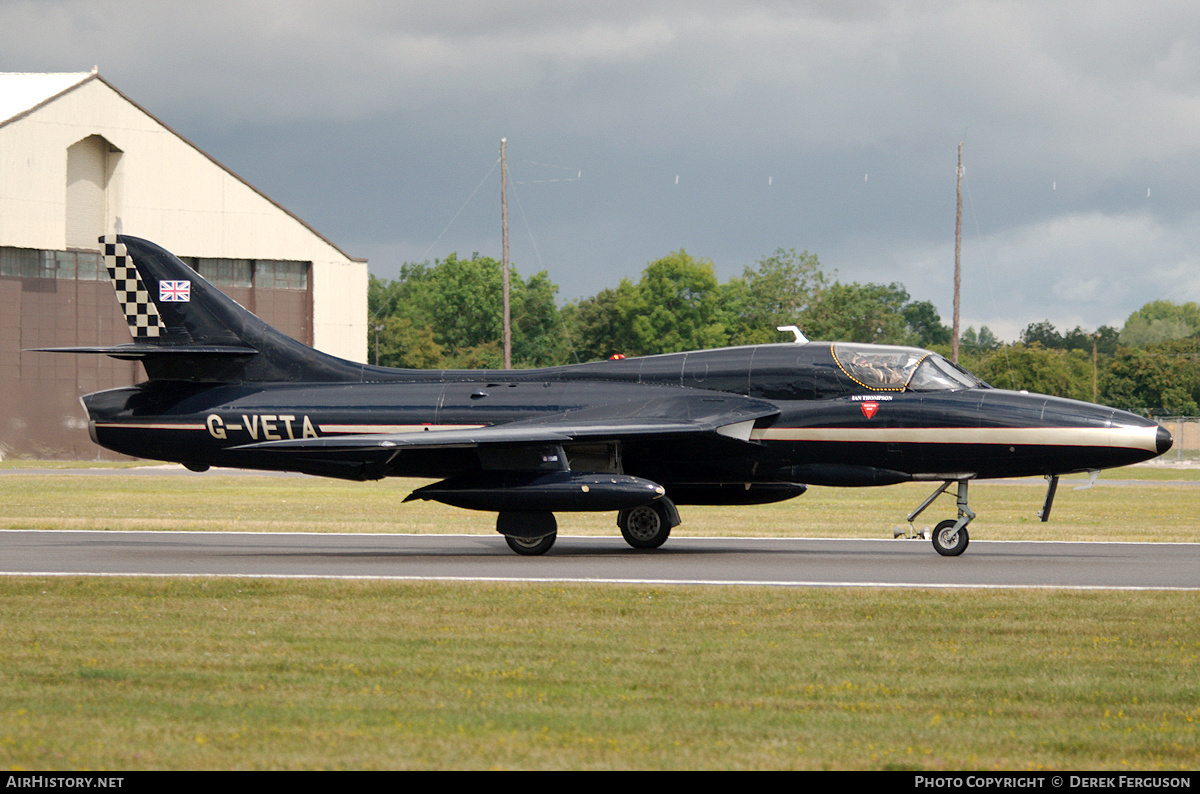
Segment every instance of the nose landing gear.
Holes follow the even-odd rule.
[[[907,517],[910,529],[909,537],[930,537],[925,531],[919,534],[912,527],[912,522],[930,505],[953,484],[957,484],[956,495],[958,511],[958,518],[945,520],[936,525],[932,533],[932,542],[935,550],[942,556],[958,556],[965,551],[969,542],[969,536],[965,526],[977,516],[968,506],[968,478],[946,480]],[[899,532],[895,535],[899,537],[904,532]]]

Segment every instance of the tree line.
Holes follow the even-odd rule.
[[[558,288],[544,270],[526,278],[511,270],[512,359],[514,367],[541,367],[602,359],[784,340],[776,327],[796,324],[809,339],[918,346],[950,356],[951,333],[930,301],[914,301],[902,284],[844,282],[825,272],[814,254],[781,249],[746,266],[740,275],[719,283],[713,262],[680,250],[648,264],[637,281],[627,278],[593,296],[558,305]],[[1149,303],[1129,316],[1123,328],[1076,329],[1060,333],[1048,320],[1029,324],[1014,343],[1002,342],[986,327],[965,329],[960,338],[960,364],[994,386],[1099,402],[1143,414],[1186,415],[1200,414],[1200,305],[1162,300]],[[502,263],[476,254],[468,259],[453,254],[432,263],[405,264],[394,281],[370,276],[368,347],[373,362],[388,366],[431,369],[501,368],[502,364]]]

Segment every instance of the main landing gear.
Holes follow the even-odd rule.
[[[515,536],[505,536],[506,541],[511,550],[522,556],[536,556],[544,554],[553,546],[556,540],[556,533],[533,539],[528,539]]]
[[[668,538],[672,527],[679,523],[677,516],[673,524],[671,512],[664,503],[664,499],[645,505],[620,511],[617,523],[626,542],[635,549],[654,549],[663,545]]]
[[[664,497],[647,504],[621,510],[618,514],[617,523],[623,537],[630,546],[636,549],[656,549],[666,542],[672,528],[680,523],[678,511],[670,500]],[[497,531],[504,535],[509,548],[521,556],[535,556],[545,554],[554,545],[557,535],[557,524],[552,511],[503,511],[497,515]]]
[[[557,535],[557,524],[552,511],[505,511],[498,513],[496,530],[502,534],[511,550],[522,556],[535,556],[544,554],[554,545]]]
[[[945,520],[937,524],[932,533],[932,542],[935,550],[942,556],[958,556],[965,551],[969,542],[969,536],[965,526],[977,516],[968,506],[968,479],[945,481],[906,518],[909,524],[909,537],[917,537],[918,533],[912,527],[912,522],[932,503],[953,484],[957,484],[956,496],[958,511],[958,518]],[[898,538],[905,531],[901,530],[895,533]],[[930,537],[923,532],[919,536]]]

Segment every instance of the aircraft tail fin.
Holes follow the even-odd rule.
[[[174,255],[151,242],[135,237],[113,235],[101,238],[105,264],[134,342],[130,344],[89,348],[55,348],[54,352],[101,353],[119,358],[141,360],[150,378],[209,382],[322,381],[356,381],[361,379],[362,365],[323,354],[274,329],[220,291]]]

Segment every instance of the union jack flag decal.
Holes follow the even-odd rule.
[[[190,302],[190,281],[186,280],[168,281],[164,280],[159,282],[159,298],[160,302]]]

